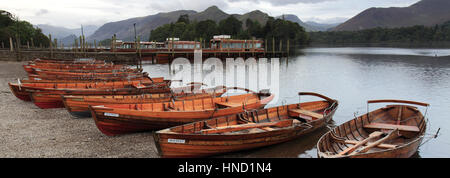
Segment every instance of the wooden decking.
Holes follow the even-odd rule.
[[[292,114],[294,114],[298,116],[300,115],[304,115],[309,116],[316,119],[322,119],[323,117],[323,115],[312,111],[300,109],[289,109],[289,112]],[[312,119],[310,120],[315,120],[313,119]],[[304,119],[306,119],[305,117]]]

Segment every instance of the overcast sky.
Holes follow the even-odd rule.
[[[260,10],[267,13],[272,16],[278,16],[284,14],[294,14],[304,21],[314,21],[322,23],[333,23],[342,22],[356,15],[367,8],[374,7],[406,7],[420,0],[190,0],[186,1],[180,0],[0,0],[0,9],[6,10],[18,16],[22,20],[26,20],[34,24],[46,24],[71,28],[78,28],[81,24],[86,25],[101,25],[107,22],[117,21],[135,17],[151,15],[161,12],[166,12],[183,9],[188,10],[202,11],[208,7],[213,5],[217,6],[225,12],[230,14],[235,13],[242,14],[254,10]]]

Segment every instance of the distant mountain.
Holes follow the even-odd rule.
[[[338,26],[332,30],[341,31],[351,31],[367,29],[378,27],[394,28],[399,27],[404,27],[418,25],[432,26],[437,24],[441,24],[445,22],[450,20],[450,0],[422,0],[408,7],[401,7],[379,8],[371,8],[364,11],[342,24]]]
[[[298,23],[298,24],[306,29],[304,30],[308,32],[313,31],[326,31],[337,26],[338,24],[322,24],[314,22],[308,21],[310,22],[304,22],[298,18],[298,16],[291,14],[283,14],[285,15],[280,16],[276,17],[277,18],[283,18],[283,16],[284,16],[284,19],[287,20]]]
[[[60,43],[64,44],[65,47],[71,46],[75,43],[74,42],[76,38],[78,40],[79,38],[80,37],[73,34],[71,35],[69,35],[65,37],[58,39],[58,43],[59,43],[58,45],[62,44]],[[79,42],[78,43],[79,45]]]
[[[311,21],[306,21],[308,22],[304,22],[308,25],[315,28],[316,29],[318,30],[316,31],[327,31],[334,28],[339,25],[340,25],[340,23],[324,24]]]
[[[257,10],[241,15],[237,14],[233,14],[234,17],[243,22],[243,26],[245,30],[246,26],[246,23],[247,19],[250,19],[254,21],[257,20],[260,25],[264,25],[267,23],[269,16],[268,14],[258,10]]]
[[[45,24],[40,24],[36,25],[38,28],[42,29],[42,32],[47,35],[51,33],[52,37],[59,38],[63,38],[73,34],[73,35],[80,36],[81,34],[81,25],[80,28],[71,29],[63,27],[54,26]],[[98,26],[92,25],[85,25],[87,26],[83,26],[83,29],[85,36],[88,36],[94,33],[98,28]]]
[[[226,13],[221,10],[216,6],[212,6],[208,8],[201,12],[195,13],[189,15],[189,19],[192,20],[200,21],[207,20],[213,20],[217,22],[218,22],[224,19],[228,18],[229,14]],[[178,17],[177,18],[178,20]]]
[[[35,26],[41,29],[42,29],[43,34],[47,35],[51,34],[53,39],[54,38],[58,39],[58,41],[62,41],[64,45],[71,45],[74,41],[72,37],[74,36],[78,37],[81,36],[81,25],[80,28],[71,29],[63,27],[59,27],[50,25],[43,24],[39,24]],[[94,33],[98,28],[97,26],[93,25],[85,25],[87,26],[83,26],[83,30],[84,34],[86,37]],[[72,40],[67,40],[68,38],[72,38]]]
[[[118,39],[127,40],[134,40],[134,29],[133,24],[136,23],[136,32],[137,36],[140,36],[142,40],[148,40],[151,30],[163,25],[171,23],[177,21],[180,15],[188,14],[190,20],[194,21],[213,20],[218,22],[229,17],[231,15],[226,13],[221,10],[216,6],[212,6],[201,12],[197,12],[192,10],[182,10],[164,13],[160,13],[153,15],[142,17],[133,18],[120,21],[107,23],[102,26],[94,33],[88,38],[88,41],[110,39],[115,33]],[[230,14],[239,20],[243,22],[243,26],[245,27],[245,23],[247,19],[257,20],[261,25],[265,25],[269,17],[269,15],[260,11],[254,11],[244,14]]]

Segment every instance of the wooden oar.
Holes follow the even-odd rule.
[[[384,142],[398,137],[399,135],[400,137],[399,131],[398,129],[394,129],[386,136],[374,142],[369,144],[361,149],[360,151],[352,153],[351,155],[352,155],[360,153],[364,153],[366,152],[372,148],[377,146]]]
[[[219,127],[211,129],[202,130],[201,133],[203,134],[207,134],[220,133],[236,131],[254,128],[271,127],[271,126],[282,127],[286,127],[292,125],[292,120],[285,120],[281,121],[268,123],[255,123],[245,124],[235,125],[223,127]]]
[[[382,132],[376,131],[372,133],[371,133],[368,138],[367,138],[355,145],[346,149],[339,153],[337,154],[341,156],[352,153],[354,151],[361,146],[365,145],[366,143],[375,138],[379,137],[384,133]]]
[[[379,144],[381,145],[377,145],[376,147],[386,149],[392,149],[397,147],[397,145],[389,144]],[[340,141],[342,140],[337,140],[337,142],[342,142],[342,143],[355,145],[359,143],[361,141],[352,140],[348,140]],[[366,143],[365,147],[367,145]]]

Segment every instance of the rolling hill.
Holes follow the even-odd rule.
[[[422,0],[408,7],[401,7],[379,8],[371,8],[364,11],[340,25],[332,30],[339,31],[353,31],[373,28],[378,27],[391,28],[404,27],[418,25],[432,26],[437,24],[441,24],[445,22],[450,20],[450,0]]]

